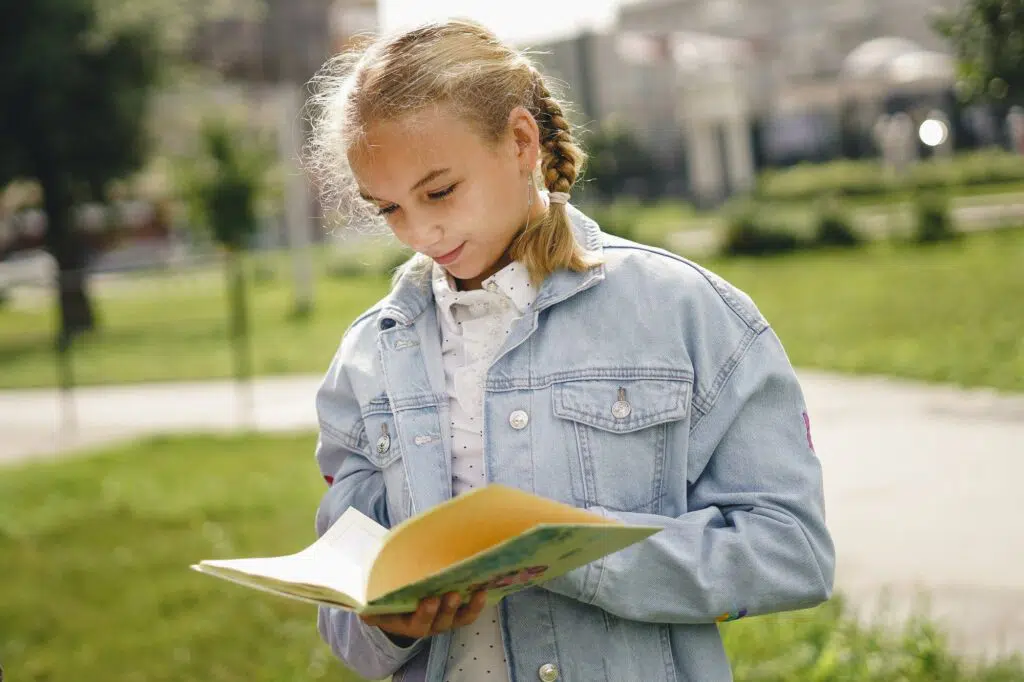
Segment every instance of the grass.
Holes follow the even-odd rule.
[[[785,258],[730,260],[710,264],[717,272],[750,294],[777,330],[795,365],[854,373],[882,374],[971,386],[986,386],[1008,391],[1024,391],[1024,305],[1024,230],[1017,229],[974,235],[952,243],[922,247],[875,243],[862,251],[794,254]]]
[[[158,277],[106,287],[97,286],[95,300],[101,330],[77,343],[74,349],[75,381],[82,384],[222,378],[233,375],[233,356],[228,340],[226,294],[219,272],[204,272]],[[347,325],[385,293],[389,282],[385,276],[317,277],[316,313],[306,318],[294,316],[291,284],[282,268],[276,279],[256,283],[250,288],[253,364],[255,373],[263,375],[324,371]],[[52,341],[55,317],[47,304],[21,308],[13,305],[0,310],[0,387],[53,386],[57,380],[57,366]]]
[[[324,680],[356,682],[317,638],[313,607],[239,588],[187,570],[190,563],[202,558],[281,553],[301,548],[313,538],[313,514],[323,488],[312,459],[313,434],[264,437],[184,437],[152,439],[99,452],[92,456],[0,469],[0,554],[4,559],[4,578],[0,583],[0,656],[10,679],[25,682],[73,680],[77,682],[202,680],[206,682]],[[972,672],[947,652],[940,635],[924,623],[911,624],[903,634],[863,628],[844,618],[840,599],[816,610],[730,623],[724,628],[738,681],[803,680],[846,682],[1006,682],[1024,680],[1024,669],[1012,662]]]
[[[953,243],[921,247],[878,242],[850,252],[805,252],[781,258],[710,260],[705,263],[751,295],[777,329],[795,365],[857,373],[881,374],[1024,392],[1024,306],[1017,304],[1024,299],[1024,229],[1010,229],[971,235]],[[96,287],[101,329],[74,349],[76,380],[82,384],[214,378],[232,375],[231,353],[227,341],[223,287],[219,273],[212,271]],[[252,287],[254,361],[257,374],[323,373],[348,322],[387,292],[385,275],[327,276],[325,263],[318,269],[317,310],[309,319],[294,319],[291,314],[291,284],[284,261],[267,266],[277,275]],[[0,307],[0,388],[55,385],[56,366],[50,342],[53,318],[48,305]],[[350,261],[343,272],[355,272]]]
[[[58,680],[148,682],[190,680],[210,682],[317,679],[350,680],[320,644],[315,631],[315,613],[309,607],[232,588],[188,570],[189,564],[200,558],[284,552],[306,544],[314,537],[312,511],[323,486],[312,462],[313,436],[270,438],[187,438],[148,441],[91,457],[0,471],[0,556],[4,556],[4,578],[0,584],[0,658],[10,679],[28,682]]]

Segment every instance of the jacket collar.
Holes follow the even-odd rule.
[[[398,325],[409,326],[434,302],[429,261],[425,265],[421,263],[404,268],[388,295],[382,302],[380,319],[393,319]],[[568,299],[603,280],[605,275],[604,265],[600,263],[583,272],[574,272],[563,269],[553,273],[544,280],[533,306],[534,313]],[[568,214],[577,239],[587,251],[603,256],[603,235],[597,224],[572,205],[567,205]]]

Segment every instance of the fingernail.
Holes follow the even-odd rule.
[[[455,594],[448,597],[448,607],[451,609],[457,608],[461,602],[461,598],[459,594]]]

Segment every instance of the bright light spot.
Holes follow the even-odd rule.
[[[918,133],[921,141],[926,145],[930,147],[936,147],[941,145],[947,140],[949,132],[947,126],[943,121],[935,119],[927,119],[920,125]]]

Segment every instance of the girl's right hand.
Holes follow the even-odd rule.
[[[448,593],[442,598],[434,597],[421,600],[416,611],[408,614],[388,615],[365,615],[360,617],[364,623],[379,628],[390,635],[406,638],[413,641],[470,624],[476,620],[486,603],[486,591],[478,591],[472,595],[469,602],[463,606],[460,596],[456,593]],[[400,645],[408,645],[413,642],[399,642]]]

